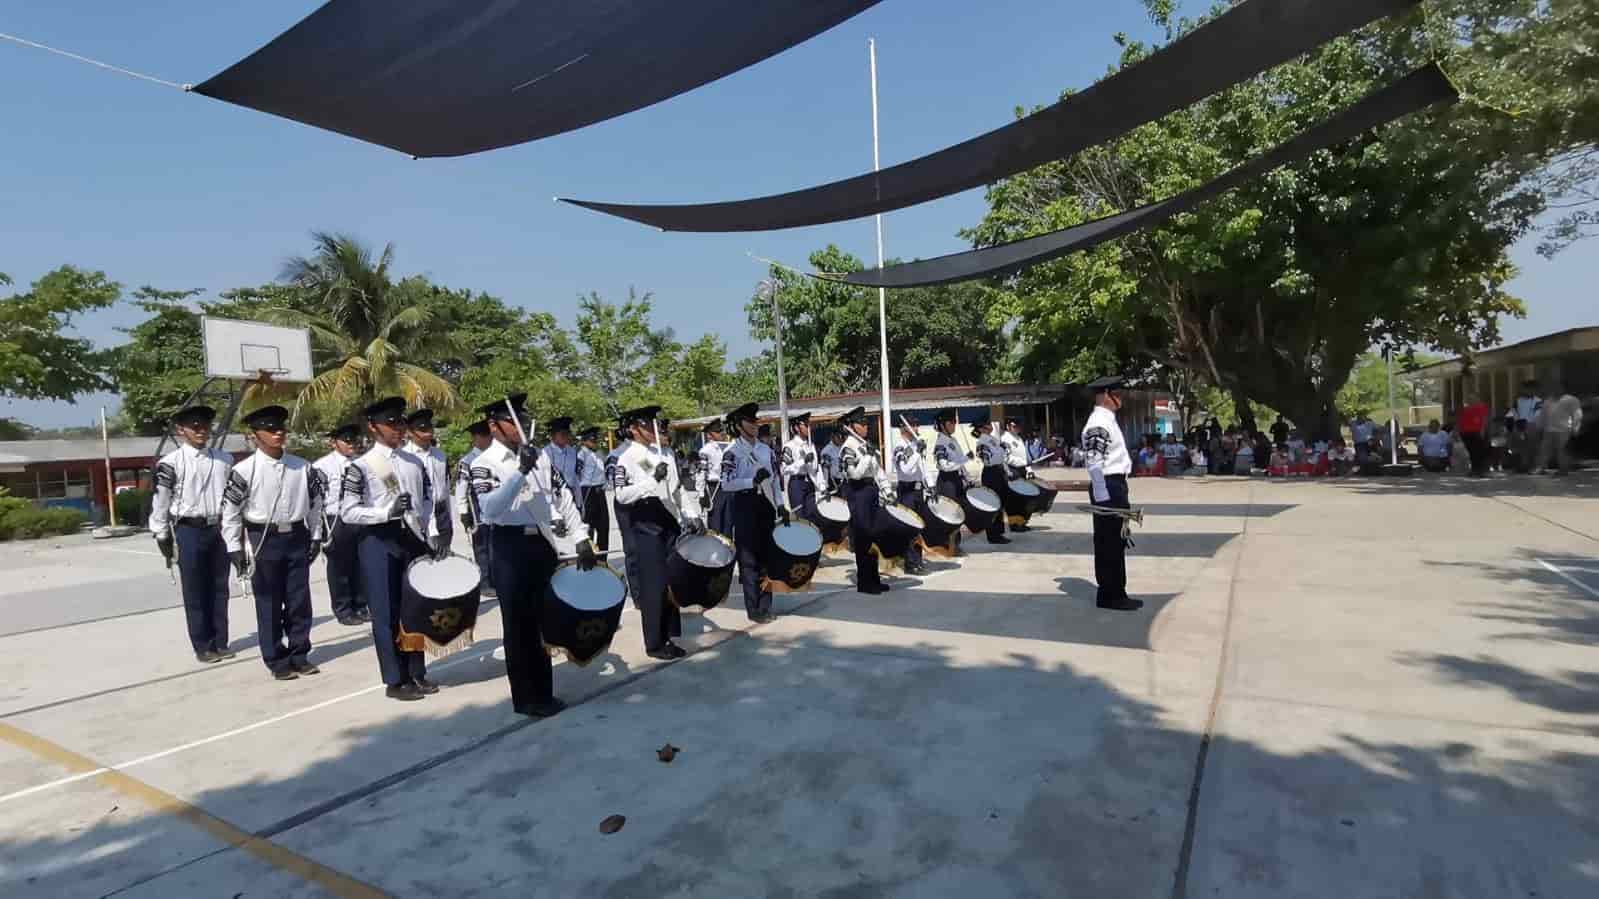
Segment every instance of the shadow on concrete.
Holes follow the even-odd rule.
[[[1522,753],[1514,762],[1485,761],[1472,743],[1446,738],[1403,744],[1333,734],[1332,745],[1297,754],[1273,753],[1244,740],[1216,739],[1192,827],[1187,814],[1199,737],[1160,709],[1066,663],[1017,652],[984,664],[954,663],[944,646],[915,642],[839,647],[822,634],[769,633],[724,644],[716,653],[592,691],[589,700],[548,721],[515,718],[501,704],[464,706],[447,715],[342,729],[346,752],[283,780],[257,779],[191,796],[201,808],[311,853],[317,860],[399,896],[779,897],[1068,896],[1587,896],[1599,889],[1591,851],[1599,837],[1599,756],[1581,752]],[[0,832],[0,881],[8,895],[122,895],[126,897],[312,894],[305,885],[228,849],[161,853],[157,828],[124,810],[46,837]],[[660,765],[653,752],[667,738],[684,749],[673,766]],[[618,836],[600,836],[596,824],[610,813],[629,818]],[[557,689],[576,700],[571,672],[557,667]]]
[[[1324,483],[1361,494],[1434,496],[1441,495],[1465,495],[1514,498],[1560,497],[1571,498],[1593,498],[1599,490],[1599,471],[1585,469],[1563,478],[1540,475],[1495,473],[1486,478],[1473,478],[1461,475],[1419,473],[1408,478],[1364,478],[1318,479],[1318,483]]]
[[[1038,528],[1031,532],[1012,535],[1010,544],[991,544],[982,536],[964,538],[962,546],[971,555],[1002,553],[1093,556],[1092,534],[1085,519],[1083,532],[1058,531],[1053,533],[1041,533]],[[1129,550],[1129,555],[1162,558],[1210,558],[1238,534],[1230,532],[1145,532],[1135,527],[1133,535],[1136,546]]]
[[[1186,504],[1135,504],[1150,516],[1190,517],[1234,517],[1269,518],[1297,508],[1297,504],[1245,503],[1223,504],[1206,504],[1202,503]]]

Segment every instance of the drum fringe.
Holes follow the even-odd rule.
[[[903,571],[905,562],[903,555],[893,557],[885,556],[875,543],[867,549],[869,554],[876,556],[879,560],[880,567],[884,567],[890,571]]]
[[[789,586],[786,582],[779,580],[774,580],[768,577],[763,577],[760,582],[760,587],[763,592],[769,592],[775,594],[785,594],[809,592],[812,590],[812,581],[808,579],[804,584],[797,588]]]
[[[434,658],[440,658],[460,651],[472,645],[474,641],[472,628],[468,628],[447,644],[438,644],[423,634],[410,632],[401,625],[396,640],[398,650],[405,652],[424,652]]]
[[[559,647],[549,644],[544,645],[550,658],[557,658],[564,656],[567,662],[579,668],[585,668],[609,652],[613,641],[608,641],[605,645],[599,648],[587,661],[579,661],[570,651],[563,647]]]
[[[958,532],[951,535],[947,543],[935,546],[927,543],[922,537],[918,537],[918,541],[923,548],[924,554],[940,558],[951,559],[958,557],[959,551],[957,542]]]
[[[1009,515],[1006,520],[1009,525],[1013,527],[1018,526],[1025,526],[1030,519],[1030,515],[1025,516],[1021,515]]]
[[[844,558],[853,555],[848,541],[848,539],[834,543],[826,543],[822,548],[823,555],[830,558]]]

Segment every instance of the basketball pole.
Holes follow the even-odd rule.
[[[891,471],[891,442],[892,426],[890,398],[889,366],[886,329],[886,288],[879,287],[880,364],[881,388],[882,463],[884,472]],[[872,112],[872,130],[874,174],[880,170],[877,72],[875,39],[868,39],[869,52]],[[883,269],[885,260],[881,213],[874,215],[876,232],[877,263],[879,270]]]

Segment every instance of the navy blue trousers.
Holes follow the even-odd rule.
[[[820,517],[818,511],[815,484],[809,477],[795,477],[790,479],[787,490],[788,501],[795,517],[816,524]]]
[[[553,699],[552,663],[542,637],[542,612],[550,579],[558,564],[557,553],[541,534],[526,535],[521,527],[479,527],[479,533],[487,534],[503,626],[506,669],[513,706],[516,710]]]
[[[737,524],[733,509],[731,495],[725,491],[719,490],[715,481],[707,484],[707,491],[715,491],[715,496],[711,503],[706,525],[710,529],[730,538],[734,537]]]
[[[351,620],[366,604],[360,592],[358,547],[359,529],[341,522],[334,526],[332,538],[325,547],[326,573],[333,614],[341,621]]]
[[[647,651],[658,650],[671,638],[681,635],[681,612],[666,596],[668,584],[667,560],[681,534],[680,527],[660,503],[644,500],[629,509],[632,548],[631,553],[637,559],[638,592],[635,598],[642,618],[644,644]]]
[[[775,513],[769,501],[761,496],[757,488],[731,494],[730,502],[735,535],[734,539],[741,584],[747,613],[751,616],[770,613],[772,602],[772,593],[761,588],[761,580],[766,575],[765,562],[769,549],[775,524],[774,517]]]
[[[856,585],[858,590],[875,590],[881,586],[877,555],[870,551],[875,538],[877,516],[881,505],[878,487],[875,482],[868,480],[846,482],[845,495],[851,512],[850,525],[851,542],[856,562]]]
[[[897,481],[897,502],[920,515],[925,523],[930,514],[923,494],[924,486],[923,482]],[[921,565],[923,557],[920,540],[913,540],[906,551],[904,559],[906,567],[916,567]]]
[[[494,589],[491,541],[488,526],[480,525],[471,532],[470,536],[474,560],[480,571],[480,594],[485,593]]]
[[[246,538],[255,549],[252,578],[259,644],[263,661],[268,669],[274,672],[286,671],[305,664],[311,647],[310,634],[313,618],[309,577],[309,532],[303,524],[296,524],[291,532],[286,533],[250,528],[246,528]]]
[[[359,555],[362,587],[371,613],[373,636],[383,682],[389,686],[400,686],[425,675],[425,655],[421,652],[402,652],[397,646],[405,570],[409,563],[423,553],[395,533],[405,525],[395,522],[385,524],[366,527],[359,541]]]
[[[1004,467],[1000,465],[990,465],[982,468],[981,481],[983,486],[993,490],[1000,499],[1002,503],[1007,492],[1007,480]],[[1004,536],[1006,529],[1006,515],[1002,507],[987,530],[986,536],[991,541]]]
[[[200,527],[178,524],[173,526],[182,596],[189,636],[194,652],[219,651],[228,646],[229,557],[218,526]]]
[[[1093,518],[1093,541],[1098,603],[1116,602],[1127,598],[1126,587],[1125,541],[1122,532],[1124,522],[1121,517],[1095,514]],[[1123,509],[1130,508],[1127,478],[1122,475],[1109,475],[1104,479],[1110,499],[1096,504],[1105,507]]]

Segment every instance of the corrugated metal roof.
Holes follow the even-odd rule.
[[[1006,384],[894,389],[890,393],[890,403],[894,410],[918,411],[980,406],[1049,403],[1065,397],[1072,388],[1064,384]],[[790,399],[788,403],[789,415],[810,413],[814,419],[825,420],[837,417],[857,406],[865,406],[869,414],[881,405],[880,391],[875,390]],[[776,420],[779,416],[778,403],[774,400],[760,403],[761,420]],[[721,415],[673,421],[674,428],[697,427]]]
[[[105,456],[105,444],[101,439],[52,439],[17,441],[0,441],[0,465],[19,465],[102,460]],[[110,439],[110,455],[112,459],[153,458],[160,441],[160,437],[126,437]],[[241,452],[249,449],[242,434],[228,434],[222,448],[229,452]],[[175,446],[169,441],[166,448],[169,452]]]
[[[1588,326],[1565,330],[1475,353],[1468,359],[1479,369],[1511,365],[1523,365],[1568,353],[1599,351],[1599,326]],[[1406,370],[1404,374],[1413,374],[1431,377],[1449,377],[1463,373],[1468,357],[1459,357],[1452,359]]]

